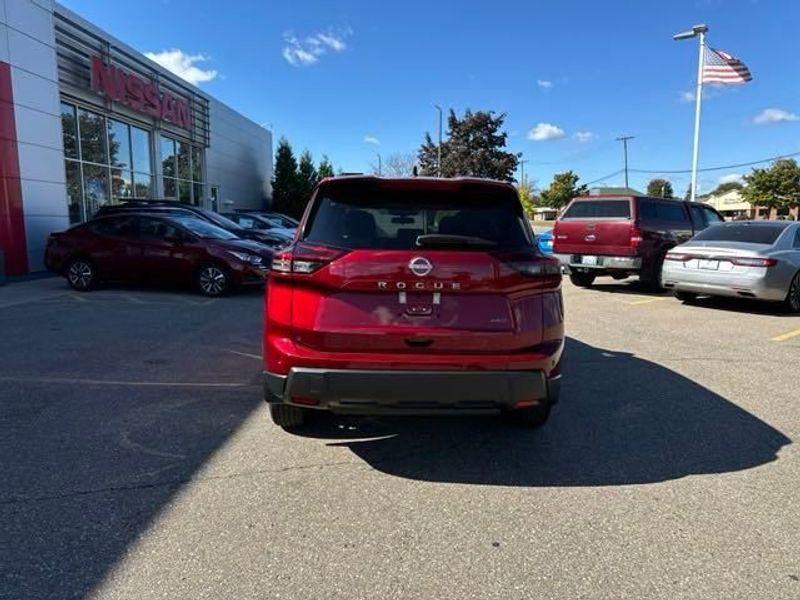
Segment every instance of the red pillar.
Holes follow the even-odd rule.
[[[25,274],[28,270],[27,255],[18,154],[10,67],[7,63],[0,61],[0,246],[5,254],[6,274],[17,275]]]

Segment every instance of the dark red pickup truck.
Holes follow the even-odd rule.
[[[664,257],[669,249],[686,241],[711,224],[723,221],[723,217],[714,209],[702,203],[671,199],[630,196],[588,196],[573,199],[556,222],[553,231],[554,253],[561,263],[569,268],[571,281],[578,286],[590,286],[598,276],[610,276],[616,279],[621,279],[637,274],[643,282],[654,287],[660,287],[660,274]]]

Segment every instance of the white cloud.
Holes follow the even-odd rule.
[[[321,57],[330,52],[339,53],[343,52],[348,47],[344,39],[352,33],[349,29],[341,33],[336,33],[330,30],[326,32],[319,32],[301,39],[290,32],[286,32],[283,36],[285,44],[282,50],[282,56],[290,65],[298,67],[312,65],[318,62]]]
[[[548,80],[543,80],[539,79],[538,81],[537,79],[537,86],[542,89],[551,89],[554,85],[552,81]]]
[[[371,135],[367,135],[363,137],[363,142],[369,144],[376,145],[380,145],[380,140],[376,137]]]
[[[680,93],[680,101],[684,103],[690,103],[695,101],[695,90],[687,90],[689,91],[684,91]]]
[[[734,173],[730,173],[719,177],[717,182],[718,184],[733,183],[739,183],[744,184],[743,174]]]
[[[528,139],[535,141],[545,141],[559,139],[565,137],[565,133],[564,130],[557,126],[549,123],[539,123],[528,132]]]
[[[800,120],[799,116],[786,110],[775,108],[767,108],[753,118],[753,123],[759,125],[784,122],[788,122]]]
[[[597,135],[592,132],[588,131],[578,131],[573,134],[573,139],[581,143],[585,143],[595,140]]]
[[[176,48],[157,52],[150,52],[144,53],[147,57],[178,76],[190,83],[196,85],[213,80],[217,77],[219,71],[211,69],[205,70],[197,66],[197,63],[208,61],[208,57],[202,54],[189,55]]]

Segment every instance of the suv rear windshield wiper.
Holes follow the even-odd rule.
[[[416,244],[419,247],[465,247],[488,248],[496,247],[497,243],[487,239],[478,237],[458,235],[434,234],[425,234],[417,237]]]

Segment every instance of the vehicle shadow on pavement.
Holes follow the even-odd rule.
[[[726,297],[717,297],[703,296],[692,301],[691,306],[701,307],[711,311],[715,310],[727,312],[734,312],[768,316],[783,317],[789,318],[796,317],[800,317],[800,314],[788,312],[781,303],[749,299]]]
[[[262,407],[259,361],[241,353],[254,353],[261,322],[258,298],[226,297],[226,312],[211,304],[189,305],[178,302],[170,306],[147,302],[131,306],[119,292],[115,302],[97,302],[90,292],[87,303],[63,299],[20,305],[2,315],[0,342],[0,489],[0,598],[81,598],[89,596],[140,539],[161,512],[196,478],[215,453],[232,437],[253,412]]]
[[[336,417],[317,420],[303,435],[336,440],[335,445],[346,446],[369,465],[385,473],[417,480],[473,484],[517,486],[604,486],[660,482],[697,474],[723,473],[752,468],[776,460],[779,450],[792,441],[769,425],[710,390],[665,367],[630,354],[599,349],[570,338],[567,346],[561,402],[554,408],[549,422],[539,430],[525,430],[499,419],[485,418],[420,419],[402,418],[361,419]]]
[[[649,286],[641,282],[636,278],[632,278],[624,280],[616,281],[610,278],[600,278],[594,282],[589,289],[596,291],[601,292],[625,295],[650,296],[667,296],[672,294],[666,289],[656,290]]]

